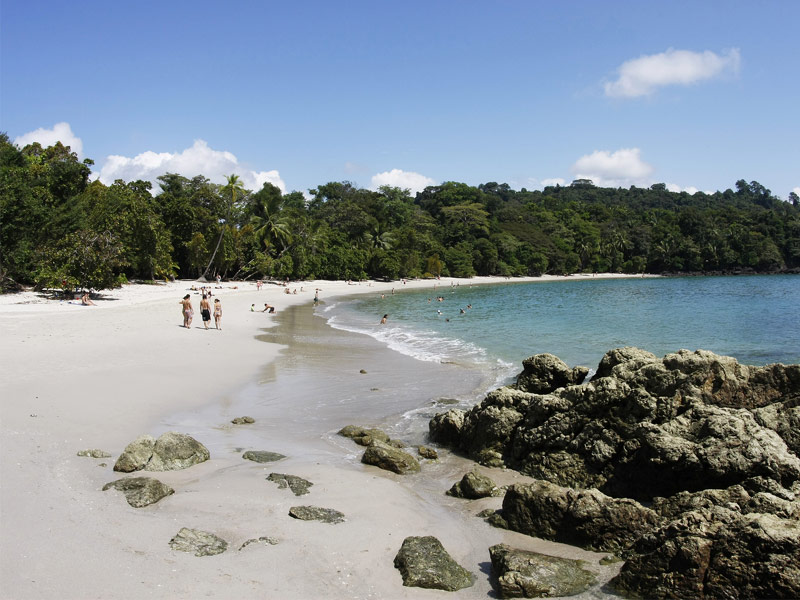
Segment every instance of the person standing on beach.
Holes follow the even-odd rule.
[[[211,319],[210,306],[206,295],[203,295],[202,299],[200,303],[200,307],[202,319],[206,330],[208,330],[208,325]]]
[[[184,319],[184,328],[190,328],[193,316],[193,309],[190,298],[190,294],[186,294],[183,299],[180,303],[183,306],[182,311]]]
[[[319,293],[319,288],[316,288],[315,290],[314,301],[313,300],[315,307],[319,302],[319,296],[318,291]]]
[[[222,306],[218,297],[214,302],[214,317],[215,321],[216,329],[221,330]]]

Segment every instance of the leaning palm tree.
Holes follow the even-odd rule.
[[[233,174],[226,177],[227,183],[222,189],[226,200],[228,196],[228,192],[230,192],[230,202],[226,202],[226,206],[225,217],[222,221],[219,237],[214,251],[205,270],[200,278],[205,278],[213,263],[227,227],[230,221],[236,199],[237,192],[243,192],[244,188],[238,175]]]

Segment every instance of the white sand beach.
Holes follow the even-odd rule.
[[[259,339],[266,329],[279,327],[288,308],[303,307],[303,315],[312,315],[315,289],[323,301],[348,294],[387,293],[399,282],[289,282],[290,295],[282,286],[266,283],[259,292],[254,282],[210,284],[223,306],[222,331],[204,329],[198,306],[201,297],[188,289],[197,282],[179,281],[156,285],[130,285],[101,293],[92,306],[43,298],[32,292],[0,296],[0,496],[0,598],[18,599],[237,598],[444,598],[448,593],[404,587],[392,561],[406,535],[435,535],[458,563],[476,574],[476,585],[455,594],[457,598],[487,598],[491,592],[488,547],[497,543],[596,561],[601,556],[490,527],[473,515],[485,508],[500,508],[500,497],[468,502],[443,494],[472,464],[443,450],[437,463],[425,463],[421,476],[400,476],[358,463],[359,446],[311,426],[290,440],[275,434],[277,448],[268,440],[257,440],[229,418],[243,415],[241,395],[254,386],[270,394],[269,370],[283,352],[293,353],[291,339],[284,346]],[[117,491],[100,491],[104,484],[126,476],[111,469],[127,444],[143,433],[156,436],[175,427],[209,445],[211,460],[182,471],[147,473],[174,487],[176,493],[147,508],[132,508]],[[209,531],[230,542],[224,554],[201,558],[171,549],[168,542],[183,526]],[[347,521],[337,525],[298,521],[288,516],[289,507],[309,504],[344,511]],[[264,479],[272,471],[298,475],[315,483],[309,495],[297,497]],[[286,461],[263,465],[241,459],[243,448],[286,453]],[[179,300],[189,292],[196,313],[190,329],[183,328]],[[296,394],[284,387],[274,391],[300,407],[309,391],[298,385]],[[501,484],[525,479],[512,471],[481,469]],[[109,459],[78,457],[77,452],[94,447],[113,454]],[[277,538],[277,545],[253,544],[240,551],[244,541],[262,536]],[[305,331],[326,327],[320,318],[297,324]],[[408,281],[402,289],[432,288],[432,281]],[[273,414],[267,423],[274,431],[282,428],[281,415]],[[497,278],[472,278],[468,284],[497,283]],[[260,312],[266,302],[277,307],[276,314]],[[565,278],[545,277],[512,281],[542,281]]]

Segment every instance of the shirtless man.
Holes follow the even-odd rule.
[[[206,330],[208,330],[208,326],[211,319],[210,304],[208,300],[206,295],[203,296],[200,303],[200,308],[203,322]]]

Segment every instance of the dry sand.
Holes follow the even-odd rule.
[[[223,331],[205,331],[198,311],[199,295],[191,295],[196,314],[191,329],[183,329],[179,301],[194,282],[181,281],[160,285],[133,285],[105,294],[94,307],[43,299],[32,293],[0,296],[0,362],[3,366],[0,405],[0,598],[20,599],[157,598],[432,598],[449,596],[443,592],[404,587],[392,561],[406,535],[436,535],[454,558],[477,576],[476,585],[455,595],[460,598],[490,597],[488,546],[500,543],[595,561],[601,556],[491,528],[472,516],[485,507],[499,508],[500,498],[469,502],[449,498],[442,493],[472,465],[444,451],[439,462],[427,465],[422,476],[402,477],[357,463],[358,447],[342,438],[332,441],[325,430],[315,433],[320,448],[297,452],[285,462],[263,465],[241,460],[235,429],[228,421],[242,391],[263,381],[264,371],[286,347],[257,339],[264,329],[273,326],[290,306],[312,307],[314,290],[319,287],[321,300],[348,294],[388,292],[399,283],[293,282],[298,294],[286,295],[283,287],[268,284],[259,292],[254,283],[224,284],[213,292],[223,304]],[[103,484],[122,477],[111,470],[118,454],[138,435],[167,432],[183,412],[196,415],[189,433],[204,443],[204,433],[215,441],[210,461],[182,471],[151,474],[175,488],[177,493],[147,508],[132,509],[117,491],[101,492]],[[183,526],[211,531],[230,542],[227,553],[201,558],[172,550],[167,543]],[[288,518],[288,507],[303,504],[334,508],[346,513],[347,521],[337,526]],[[298,498],[263,479],[272,471],[295,474],[315,482],[311,494]],[[77,457],[77,451],[97,447],[114,455],[105,460]],[[483,469],[500,484],[523,479],[512,472]],[[262,536],[278,538],[279,545],[252,545],[239,552],[242,542]],[[249,311],[251,304],[262,308],[265,301],[278,307],[277,315]],[[409,281],[404,288],[433,288],[430,281]],[[491,278],[472,278],[470,284],[504,281]],[[343,459],[319,460],[319,452]],[[585,597],[603,596],[599,590]]]

